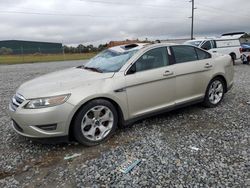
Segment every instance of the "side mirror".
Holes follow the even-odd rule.
[[[127,75],[136,73],[136,65],[134,63],[127,72]]]

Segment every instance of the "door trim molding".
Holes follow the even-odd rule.
[[[203,97],[190,101],[176,105],[159,110],[147,113],[143,115],[138,115],[140,116],[136,117],[123,121],[123,125],[126,126],[130,125],[140,120],[144,119],[157,115],[169,112],[173,110],[177,110],[177,109],[185,107],[199,103],[203,102],[204,98],[205,97]]]
[[[125,87],[119,88],[114,90],[114,92],[120,92],[124,91],[128,88],[134,87],[137,86],[151,83],[164,80],[169,79],[174,77],[176,76],[172,75],[170,76],[158,79],[152,80],[153,81],[148,81],[136,84],[129,85]]]

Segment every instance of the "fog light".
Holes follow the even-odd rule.
[[[51,131],[56,130],[57,126],[57,124],[51,124],[47,125],[39,125],[35,126],[38,127],[40,129],[47,131]]]

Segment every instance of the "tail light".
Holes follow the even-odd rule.
[[[239,48],[240,53],[244,52],[243,51],[242,48]]]

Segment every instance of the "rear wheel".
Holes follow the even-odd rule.
[[[117,112],[113,104],[106,100],[100,99],[95,100],[91,101],[81,108],[75,118],[73,130],[76,140],[82,144],[89,146],[97,145],[106,140],[114,133],[117,127],[118,117]]]
[[[207,107],[216,107],[222,100],[224,96],[225,90],[225,83],[222,79],[218,77],[219,78],[213,78],[215,79],[211,80],[207,88],[203,104]]]

